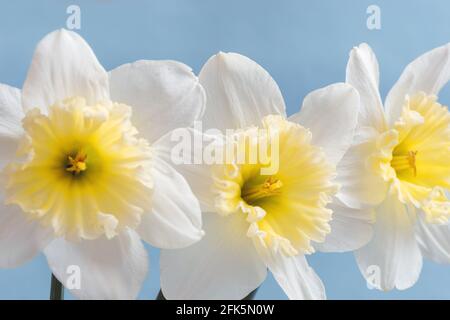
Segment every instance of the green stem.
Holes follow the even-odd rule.
[[[51,281],[50,300],[64,300],[64,287],[58,279],[52,274]]]
[[[162,295],[162,291],[160,290],[156,298],[156,300],[166,300],[163,294]]]

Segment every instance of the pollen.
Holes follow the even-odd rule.
[[[264,183],[258,185],[252,186],[244,186],[241,195],[244,200],[249,204],[253,203],[257,200],[276,195],[280,194],[283,184],[280,180],[271,176],[264,181]]]
[[[395,155],[395,153],[391,162],[391,165],[397,173],[404,170],[412,170],[414,176],[417,176],[416,157],[418,151],[408,151],[407,154],[399,155]]]
[[[66,171],[70,172],[75,175],[75,174],[79,174],[87,169],[86,160],[88,155],[81,151],[79,151],[74,158],[72,156],[68,156],[68,164],[66,168]]]

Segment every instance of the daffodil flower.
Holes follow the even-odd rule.
[[[352,250],[363,245],[370,239],[371,210],[353,210],[343,211],[340,203],[329,204],[340,186],[335,182],[336,166],[352,142],[359,105],[359,94],[348,84],[335,84],[313,92],[306,97],[300,112],[287,119],[284,102],[277,84],[263,68],[253,61],[241,55],[232,53],[219,53],[211,58],[202,69],[199,78],[207,94],[207,106],[202,124],[204,129],[219,129],[223,136],[227,129],[239,129],[234,135],[249,139],[237,140],[238,148],[246,151],[244,161],[234,158],[223,163],[184,165],[178,167],[190,183],[202,206],[205,237],[189,248],[169,251],[162,250],[160,260],[162,293],[169,299],[242,299],[261,284],[269,269],[290,299],[322,299],[326,296],[322,282],[307,262],[305,255],[312,253],[317,249],[328,251]],[[248,160],[252,148],[257,148],[260,129],[268,145],[279,144],[279,152],[270,154],[271,160],[278,157],[278,170],[268,174],[260,169],[268,168],[265,162]],[[208,131],[202,138],[226,146],[234,141]],[[159,154],[168,154],[170,150],[158,149]],[[241,146],[238,141],[251,141]]]
[[[355,143],[349,150],[338,167],[342,173],[340,181],[343,189],[340,200],[350,207],[372,206],[377,213],[373,239],[367,245],[356,252],[356,259],[361,272],[373,287],[383,290],[410,288],[417,280],[421,271],[423,256],[442,263],[450,263],[450,231],[449,227],[450,205],[447,192],[450,186],[450,112],[438,101],[437,94],[450,78],[450,44],[435,49],[421,56],[408,65],[387,96],[384,110],[380,97],[378,64],[375,56],[368,44],[362,44],[351,51],[347,69],[347,81],[360,92],[361,106]]]
[[[185,179],[169,164],[157,156],[153,150],[160,144],[160,137],[173,129],[190,125],[202,115],[206,94],[188,66],[172,61],[140,61],[119,67],[107,74],[88,45],[77,33],[61,30],[49,34],[38,44],[22,91],[5,85],[0,85],[0,165],[3,170],[0,197],[0,267],[12,268],[27,262],[42,250],[53,273],[65,285],[75,269],[79,271],[79,287],[68,286],[76,297],[91,299],[131,299],[137,296],[148,269],[148,257],[141,239],[159,248],[182,248],[202,238],[200,206]]]

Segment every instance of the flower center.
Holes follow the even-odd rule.
[[[75,240],[80,238],[94,239],[102,235],[112,237],[125,228],[134,228],[138,226],[142,213],[151,209],[151,192],[153,188],[151,178],[148,174],[151,163],[151,151],[147,141],[136,138],[137,130],[130,124],[131,108],[125,105],[109,102],[88,105],[82,97],[73,97],[49,107],[48,115],[41,114],[38,109],[30,110],[23,119],[24,137],[18,160],[7,167],[6,203],[17,205],[32,218],[37,219],[45,226],[52,227],[56,235]]]
[[[436,97],[427,95],[423,93],[419,93],[406,99],[401,116],[392,129],[382,134],[377,142],[380,146],[380,151],[378,156],[380,172],[384,179],[391,182],[394,190],[396,191],[400,201],[411,204],[425,213],[427,221],[433,223],[446,223],[450,217],[450,202],[445,195],[445,190],[450,190],[450,114],[447,108],[436,101]]]
[[[68,158],[68,163],[66,167],[66,171],[70,172],[75,175],[79,174],[87,169],[86,161],[87,157],[87,154],[81,151],[78,151],[75,157],[73,157],[69,155]]]
[[[394,149],[393,156],[393,157],[391,161],[391,165],[397,173],[398,175],[401,171],[406,170],[412,170],[414,176],[417,176],[416,160],[416,156],[418,152],[419,151],[409,151],[405,154],[396,154]]]
[[[264,181],[264,183],[256,185],[250,186],[252,185],[245,184],[241,192],[241,197],[249,204],[254,204],[257,200],[272,196],[277,195],[281,193],[281,189],[283,185],[280,180],[271,176]]]
[[[335,175],[335,167],[326,161],[325,155],[321,149],[311,145],[311,133],[300,125],[285,120],[280,116],[266,116],[262,123],[263,131],[252,128],[239,133],[246,136],[246,139],[237,139],[236,150],[246,150],[244,163],[239,163],[237,158],[230,163],[216,166],[213,171],[214,179],[214,191],[216,195],[216,210],[224,216],[235,214],[242,215],[249,224],[247,235],[267,247],[281,251],[288,256],[296,255],[300,252],[307,253],[313,252],[312,242],[322,242],[330,231],[331,210],[326,208],[333,194],[337,192],[337,185],[331,181]],[[270,151],[269,163],[260,161],[260,159],[249,154],[261,149],[261,143],[269,141],[265,145]],[[279,168],[276,172],[265,174],[267,167]],[[247,141],[246,145],[241,145],[241,141]],[[258,159],[256,163],[248,159]],[[279,163],[273,166],[274,161]],[[277,148],[272,147],[277,143]]]

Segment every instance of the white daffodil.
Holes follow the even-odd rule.
[[[340,200],[350,207],[356,208],[369,205],[375,208],[376,218],[373,238],[368,245],[356,252],[356,258],[361,272],[374,287],[384,290],[410,288],[417,280],[421,270],[423,256],[442,263],[450,263],[450,231],[449,227],[450,203],[445,193],[450,187],[450,114],[447,108],[439,103],[436,96],[450,78],[450,44],[435,49],[421,56],[407,66],[400,78],[388,94],[384,111],[378,89],[379,81],[378,63],[375,56],[368,44],[362,44],[351,51],[347,69],[347,81],[359,91],[361,99],[359,122],[355,142],[337,168],[343,173],[340,180],[343,190]]]
[[[245,138],[233,140],[227,135],[221,142],[226,150],[230,141],[240,141],[234,145],[246,155],[243,162],[235,157],[222,164],[203,165],[197,164],[178,167],[190,183],[202,206],[205,237],[189,248],[169,251],[163,250],[160,258],[162,293],[169,299],[242,299],[263,282],[268,268],[290,299],[324,299],[325,293],[321,280],[308,265],[305,255],[314,252],[315,248],[327,251],[353,250],[365,244],[370,239],[371,221],[370,211],[342,211],[339,203],[329,204],[339,187],[334,181],[337,164],[351,144],[359,106],[359,94],[348,84],[336,84],[313,92],[306,97],[300,112],[287,119],[284,102],[277,84],[261,66],[246,57],[232,53],[219,53],[211,58],[202,69],[199,78],[206,92],[207,104],[203,124],[204,129],[219,129],[222,134],[228,129],[238,129],[233,138]],[[280,152],[271,152],[269,162],[249,161],[251,151],[259,148],[263,141],[270,147],[277,144]],[[276,161],[279,169],[268,174],[260,169],[268,169]],[[159,150],[160,154],[168,154],[170,150]],[[215,141],[218,136],[208,136]],[[257,129],[263,129],[264,135]]]
[[[42,250],[53,273],[64,285],[71,274],[68,266],[77,266],[81,274],[80,288],[72,288],[72,293],[79,298],[96,299],[131,299],[137,296],[148,269],[147,254],[141,239],[159,248],[181,248],[198,241],[202,236],[200,207],[184,178],[172,167],[152,152],[161,142],[159,138],[174,128],[190,125],[202,115],[206,96],[198,80],[187,66],[173,61],[140,61],[117,68],[109,74],[102,68],[88,44],[76,33],[60,30],[49,34],[38,44],[22,91],[5,85],[0,85],[0,165],[3,170],[1,185],[0,230],[0,267],[11,268],[27,262]]]

